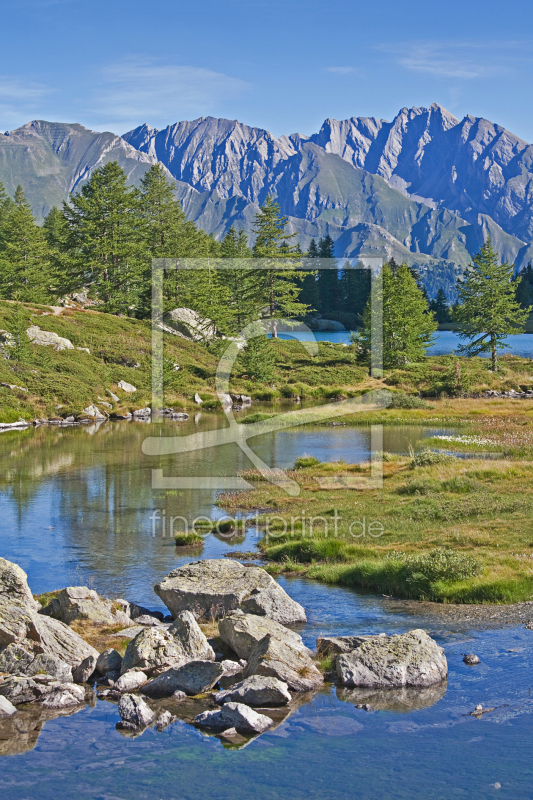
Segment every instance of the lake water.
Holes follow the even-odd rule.
[[[450,331],[440,331],[435,334],[435,344],[427,350],[427,355],[446,355],[457,351],[462,341],[457,333]],[[520,334],[506,337],[506,346],[499,353],[510,353],[527,358],[533,358],[533,334]],[[329,341],[333,343],[349,344],[349,331],[342,331],[338,332],[326,332],[298,333],[297,337],[301,340],[310,340],[314,338],[318,341]],[[280,338],[293,338],[285,334],[280,334]],[[489,357],[489,354],[484,354],[484,357]]]
[[[410,610],[386,599],[300,579],[280,579],[281,585],[308,610],[308,623],[299,630],[310,647],[319,634],[399,632],[423,625],[445,648],[450,670],[447,686],[401,695],[377,693],[363,699],[358,692],[346,693],[328,685],[300,705],[286,720],[242,749],[227,749],[218,738],[206,736],[182,720],[160,733],[150,729],[134,740],[123,736],[114,728],[119,718],[115,705],[99,700],[79,712],[24,728],[23,716],[17,735],[8,739],[0,722],[0,752],[18,753],[1,758],[0,797],[4,800],[97,800],[198,800],[206,798],[275,800],[284,796],[297,800],[403,798],[531,797],[531,744],[533,732],[533,632],[520,627],[483,631]],[[155,507],[186,516],[216,516],[215,489],[162,491],[152,489],[151,469],[188,477],[231,475],[250,465],[235,444],[177,456],[151,457],[142,454],[142,440],[156,429],[166,436],[208,431],[226,424],[221,415],[204,414],[183,424],[108,423],[97,427],[64,429],[46,428],[1,434],[0,457],[5,468],[0,482],[0,555],[23,566],[35,593],[90,581],[100,592],[118,594],[154,609],[163,609],[151,586],[177,565],[202,557],[219,557],[235,549],[251,551],[257,542],[254,529],[235,543],[209,535],[202,551],[179,553],[168,539],[152,535],[150,515]],[[369,457],[370,431],[365,428],[313,427],[264,435],[250,442],[268,465],[286,467],[306,451],[328,460],[340,458],[354,462]],[[385,429],[384,449],[403,452],[436,430],[410,427]],[[473,669],[461,663],[463,652],[476,652],[483,662]],[[497,709],[479,719],[467,715],[478,703]],[[355,706],[368,701],[374,708],[369,713]]]

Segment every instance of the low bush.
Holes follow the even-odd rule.
[[[296,459],[294,465],[295,470],[303,469],[317,466],[321,463],[319,459],[311,455],[304,454],[304,455]]]
[[[430,407],[428,403],[427,403],[417,396],[407,394],[403,392],[392,392],[392,398],[388,408],[393,409],[426,409]]]
[[[387,561],[400,565],[406,582],[418,584],[430,584],[439,581],[461,581],[480,575],[482,571],[481,563],[470,555],[442,548],[437,548],[426,554],[415,555],[395,551],[387,555]]]
[[[188,533],[182,532],[184,533],[177,533],[174,537],[175,544],[179,547],[186,546],[191,546],[203,544],[203,537],[199,534],[192,532]]]
[[[441,487],[439,483],[435,480],[429,479],[420,479],[418,480],[411,480],[406,484],[398,488],[398,494],[407,495],[428,495],[428,494],[440,491]]]
[[[456,456],[432,450],[428,448],[415,455],[410,465],[411,470],[417,467],[422,467],[431,466],[439,464],[450,464],[457,460]]]

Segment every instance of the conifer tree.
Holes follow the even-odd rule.
[[[522,332],[531,307],[521,308],[515,297],[515,285],[513,281],[514,266],[507,263],[500,264],[498,254],[493,248],[489,237],[463,276],[458,282],[459,305],[454,318],[460,325],[459,336],[470,341],[460,346],[459,351],[468,356],[474,356],[486,352],[490,352],[493,372],[497,370],[497,351],[505,346],[505,339],[508,335]]]
[[[147,311],[142,306],[143,284],[146,280],[147,248],[145,242],[146,227],[140,213],[139,190],[127,185],[127,177],[117,162],[110,162],[94,171],[89,180],[76,195],[71,194],[69,203],[64,203],[63,212],[68,229],[69,264],[72,280],[80,288],[85,283],[90,283],[100,299],[104,301],[106,311],[140,316]]]
[[[234,335],[243,330],[246,325],[257,319],[264,304],[263,289],[263,277],[260,271],[253,267],[252,252],[248,245],[247,236],[241,228],[237,233],[235,226],[231,226],[221,244],[221,254],[222,258],[232,259],[231,268],[220,271],[220,277],[230,294],[230,308],[232,312],[232,318],[229,324],[230,332]]]
[[[8,299],[17,299],[23,302],[47,302],[53,298],[54,288],[50,282],[50,263],[48,246],[42,229],[36,223],[21,186],[18,186],[15,193],[14,204],[10,205],[3,223],[2,240],[0,254],[0,289],[2,296]]]
[[[394,273],[389,263],[385,263],[382,269],[383,339],[383,368],[396,368],[414,362],[424,355],[427,349],[433,342],[433,335],[438,325],[428,307],[427,302],[416,282],[408,266],[403,262]],[[369,361],[372,347],[372,318],[371,299],[369,299],[364,311],[362,332],[351,338],[352,342],[356,344],[365,360]]]
[[[54,205],[44,220],[43,225],[43,231],[48,245],[52,279],[57,289],[58,296],[67,294],[79,288],[80,278],[71,267],[71,258],[68,252],[68,228],[64,214]]]
[[[303,274],[295,270],[302,263],[295,259],[294,263],[285,263],[281,269],[276,268],[277,261],[295,253],[296,248],[288,243],[296,234],[287,234],[285,230],[289,219],[281,214],[279,205],[269,194],[255,218],[253,230],[257,234],[253,250],[254,257],[263,259],[264,267],[261,271],[263,286],[263,296],[268,308],[268,313],[272,323],[272,336],[277,337],[276,319],[293,317],[304,314],[308,307],[299,301]],[[283,243],[284,252],[279,251]]]
[[[300,297],[301,302],[309,306],[308,312],[315,312],[319,310],[320,301],[318,277],[318,270],[313,270],[313,259],[319,259],[319,253],[318,248],[314,238],[312,238],[307,253],[302,260],[302,271],[304,271],[304,275]]]
[[[441,286],[438,291],[434,299],[430,302],[429,307],[434,314],[436,319],[439,324],[451,321],[450,320],[450,314],[446,295]]]
[[[339,305],[340,287],[338,265],[334,261],[334,267],[319,270],[318,279],[319,306],[322,314],[333,314],[340,309]],[[319,257],[322,259],[334,260],[334,243],[329,233],[325,238],[321,238],[318,245]]]

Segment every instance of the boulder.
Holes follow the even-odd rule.
[[[129,615],[123,611],[118,602],[114,608],[112,601],[101,598],[95,591],[83,586],[63,588],[40,613],[68,624],[77,619],[81,619],[103,624],[122,624],[127,625],[131,621]]]
[[[33,598],[29,589],[25,573],[15,564],[0,558],[0,649],[12,644],[18,644],[29,653],[37,654],[42,653],[56,656],[71,666],[76,666],[89,655],[98,655],[97,651],[65,624],[37,613],[40,607]]]
[[[203,404],[203,400],[200,397],[198,393],[195,393],[194,398],[194,402],[198,405],[199,405]]]
[[[245,734],[254,734],[263,732],[273,725],[273,720],[265,715],[258,713],[242,703],[228,702],[219,710],[206,711],[200,714],[194,719],[194,723],[199,726],[215,731],[226,731],[229,729],[234,728],[237,732]]]
[[[177,719],[167,710],[165,710],[157,717],[155,725],[158,732],[160,732]]]
[[[343,685],[351,687],[364,686],[375,687],[428,686],[443,681],[447,675],[447,662],[442,648],[423,630],[417,629],[404,634],[387,637],[378,637],[362,643],[352,651],[337,656],[336,664],[337,676]]]
[[[16,712],[16,708],[5,696],[0,696],[0,719],[11,716]]]
[[[221,705],[228,702],[236,702],[251,706],[265,707],[286,705],[291,699],[287,684],[274,677],[265,677],[257,675],[253,675],[227,690],[219,692],[214,696],[215,701]]]
[[[123,391],[127,393],[133,393],[137,391],[137,388],[135,387],[131,384],[123,380],[122,380],[118,382],[117,386]]]
[[[156,626],[162,624],[160,620],[153,616],[149,615],[141,615],[135,619],[136,625],[141,625],[147,627],[151,627]]]
[[[254,614],[233,613],[219,620],[218,626],[221,639],[226,644],[241,658],[247,660],[255,647],[265,636],[270,634],[281,641],[285,641],[295,648],[303,650],[309,654],[300,635],[267,617],[258,616]]]
[[[42,654],[38,654],[26,668],[24,674],[30,677],[41,674],[46,674],[51,676],[56,680],[63,682],[72,682],[72,671],[70,665],[54,655]]]
[[[33,702],[40,699],[59,685],[52,676],[44,675],[39,675],[34,677],[18,676],[11,676],[4,680],[0,685],[0,696],[4,697],[14,705]]]
[[[90,404],[89,406],[83,409],[82,413],[94,420],[98,421],[102,421],[106,419],[106,415],[104,413],[100,412],[96,405]]]
[[[83,688],[76,684],[69,682],[64,682],[55,688],[42,699],[41,704],[46,708],[55,709],[64,708],[81,704],[85,702],[85,693]]]
[[[463,662],[468,665],[476,665],[480,663],[480,660],[478,656],[474,654],[470,653],[471,654],[465,654],[463,658]]]
[[[377,637],[387,638],[387,633],[383,633],[375,635],[362,635],[331,637],[320,637],[316,639],[317,649],[317,653],[321,656],[335,656],[341,653],[350,652],[364,642],[372,640]]]
[[[320,685],[323,681],[323,676],[307,653],[287,643],[283,642],[271,635],[266,635],[258,644],[251,653],[247,666],[244,671],[244,677],[247,678],[253,675],[259,675],[267,677],[274,677],[287,684],[292,691],[308,691]]]
[[[122,664],[122,657],[118,651],[112,648],[110,648],[103,651],[98,657],[96,664],[96,669],[100,674],[104,675],[109,672],[116,671],[120,672]]]
[[[67,349],[71,350],[75,349],[74,346],[70,340],[66,338],[60,337],[57,333],[42,331],[39,326],[33,325],[26,330],[27,336],[33,344],[45,346],[52,346],[54,350],[59,351]]]
[[[142,729],[148,726],[154,720],[155,716],[153,712],[144,700],[140,696],[132,694],[124,694],[119,702],[118,709],[121,718],[123,722],[138,729]]]
[[[236,560],[223,558],[193,562],[173,570],[166,578],[154,587],[156,592],[174,617],[185,609],[190,610],[197,619],[209,620],[225,616],[231,611],[238,608],[269,617],[282,624],[288,624],[307,621],[303,607],[290,598],[274,579],[263,569],[254,565],[244,566]]]
[[[139,670],[130,670],[119,677],[117,681],[114,684],[113,688],[122,693],[130,693],[135,691],[148,681],[148,676],[143,672]]]
[[[181,307],[169,311],[165,314],[163,319],[165,326],[175,330],[186,337],[196,341],[208,341],[216,338],[216,328],[213,322],[208,318],[201,317],[198,313],[191,309],[185,307]]]
[[[163,673],[168,667],[179,666],[193,660],[214,660],[215,654],[190,611],[183,611],[177,615],[171,626],[167,629],[158,626],[144,629],[128,644],[122,664],[122,673],[134,668],[141,670],[150,676]]]
[[[30,665],[34,658],[34,654],[29,652],[19,644],[11,643],[0,652],[0,673],[17,674],[22,675],[26,674],[26,670]]]
[[[224,673],[221,663],[212,661],[191,661],[179,667],[169,669],[144,685],[142,689],[142,693],[152,698],[169,697],[177,691],[181,691],[188,695],[196,695],[212,689]]]
[[[87,683],[96,669],[97,658],[93,654],[85,659],[77,666],[72,670],[73,682],[79,684]]]

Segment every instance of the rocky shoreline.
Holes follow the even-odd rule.
[[[316,653],[308,649],[293,626],[306,622],[306,613],[263,568],[227,559],[200,560],[175,569],[153,588],[171,612],[166,616],[122,599],[107,600],[86,587],[69,587],[53,594],[43,608],[32,597],[24,572],[15,564],[0,558],[0,753],[21,752],[33,746],[46,719],[75,712],[102,699],[117,705],[117,728],[123,735],[138,736],[150,726],[160,730],[180,719],[235,746],[243,746],[266,731],[273,729],[324,686],[325,681],[336,683],[338,697],[361,708],[396,706],[399,702],[415,708],[433,704],[445,693],[448,668],[443,649],[423,630],[416,629],[404,634],[384,634],[318,638]],[[123,656],[112,646],[99,652],[73,630],[72,625],[101,626],[127,645]],[[216,634],[208,638],[201,626]]]

